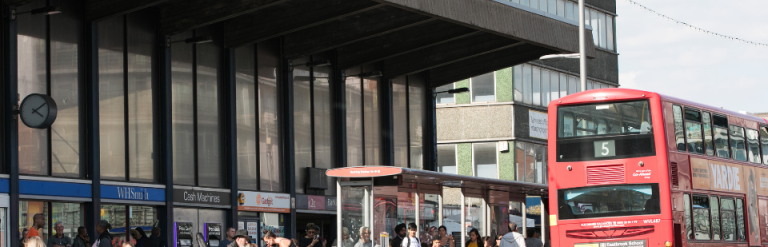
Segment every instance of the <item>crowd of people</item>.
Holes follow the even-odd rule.
[[[151,229],[151,236],[147,236],[143,229],[139,228],[132,229],[130,232],[132,238],[128,242],[123,238],[117,238],[110,234],[111,225],[105,220],[100,220],[96,226],[96,231],[100,237],[92,242],[85,227],[81,226],[77,228],[77,234],[73,239],[65,235],[63,223],[59,222],[54,223],[55,234],[47,238],[47,242],[43,238],[44,228],[46,224],[44,214],[35,214],[33,217],[33,225],[29,228],[22,229],[20,239],[20,247],[166,247],[164,240],[160,238],[161,230],[158,226]]]

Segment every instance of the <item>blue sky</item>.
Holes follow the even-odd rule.
[[[768,112],[768,48],[758,47],[705,34],[668,21],[624,0],[617,0],[617,45],[619,56],[619,70],[621,87],[647,90],[736,111]],[[636,0],[635,1],[660,13],[703,29],[738,38],[768,44],[768,0],[714,1],[710,0]]]

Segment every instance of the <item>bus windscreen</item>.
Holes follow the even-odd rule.
[[[575,219],[605,217],[660,214],[660,200],[658,184],[624,184],[626,185],[597,186],[563,189],[558,190],[560,219]]]
[[[562,106],[558,108],[557,153],[557,161],[580,161],[613,159],[648,156],[655,155],[653,133],[649,102],[647,99],[638,101],[618,102],[609,102],[593,104],[572,106]]]

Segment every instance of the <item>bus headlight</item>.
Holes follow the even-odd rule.
[[[666,247],[671,247],[672,245],[670,241],[666,241],[665,244]]]

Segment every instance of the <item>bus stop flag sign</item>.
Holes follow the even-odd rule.
[[[398,167],[390,167],[374,166],[369,167],[351,167],[332,169],[326,171],[326,175],[330,177],[379,177],[386,176],[397,175],[402,173],[402,169]]]

